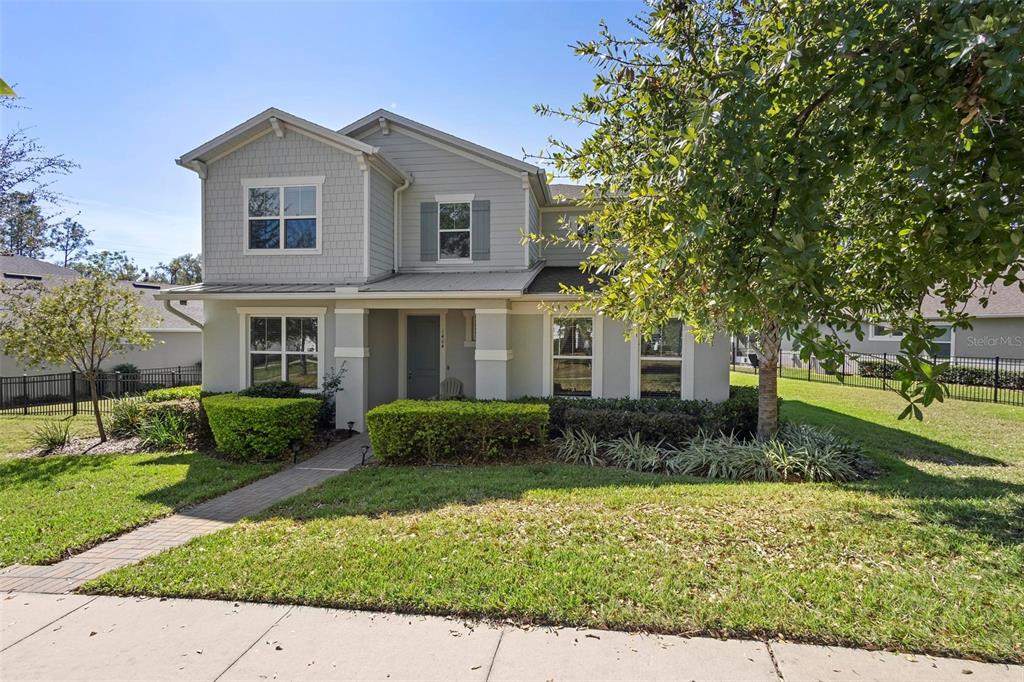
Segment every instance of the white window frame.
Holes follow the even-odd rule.
[[[313,255],[322,253],[322,209],[323,187],[325,176],[305,176],[303,177],[285,177],[245,178],[241,180],[243,201],[243,225],[242,242],[244,255]],[[298,186],[315,186],[317,191],[316,202],[316,216],[284,216],[284,188]],[[316,248],[285,248],[285,219],[308,219],[316,218]],[[279,213],[276,217],[249,217],[249,190],[257,188],[272,188],[276,187],[281,191],[280,198]],[[279,248],[273,249],[249,248],[249,220],[260,219],[277,219],[279,223]]]
[[[886,323],[869,323],[869,340],[874,341],[899,341],[903,338],[904,334],[901,332],[894,331],[890,325]],[[876,327],[881,327],[889,330],[887,334],[880,334],[876,333]]]
[[[326,308],[306,308],[302,307],[284,308],[258,308],[240,307],[236,309],[239,316],[239,337],[240,341],[239,380],[240,390],[251,386],[250,366],[251,338],[250,340],[251,318],[270,317],[282,317],[282,349],[280,353],[285,356],[290,352],[286,350],[286,318],[317,318],[317,383],[315,388],[302,388],[303,393],[314,393],[320,391],[323,385],[325,369],[325,330]],[[283,362],[281,380],[286,380],[287,363]],[[311,355],[311,353],[291,351],[290,354]],[[276,353],[272,351],[266,354]]]
[[[435,200],[437,204],[437,262],[452,263],[472,263],[472,254],[473,236],[472,232],[473,218],[473,212],[472,205],[475,195],[471,194],[462,194],[460,195],[435,195]],[[441,249],[441,233],[440,219],[441,207],[445,204],[469,204],[469,225],[468,229],[452,230],[443,230],[447,233],[462,232],[469,232],[469,255],[465,257],[443,257]]]
[[[685,327],[681,322],[680,331],[680,351],[678,356],[649,356],[643,355],[644,338],[637,336],[637,348],[636,352],[639,356],[636,367],[637,375],[637,398],[643,398],[642,375],[644,361],[654,361],[677,362],[679,366],[680,388],[678,398],[682,399],[684,388],[683,364],[684,349]]]
[[[600,371],[598,360],[601,350],[598,340],[603,334],[603,329],[600,323],[603,319],[600,315],[584,314],[549,313],[546,338],[547,346],[546,356],[549,360],[546,391],[549,396],[576,398],[594,398],[601,397],[602,393],[599,379]],[[577,355],[555,355],[554,350],[554,325],[558,320],[573,319],[590,319],[592,324],[591,354],[587,356]],[[556,360],[589,360],[591,368],[591,387],[590,396],[557,395],[554,391],[555,376],[554,365]]]

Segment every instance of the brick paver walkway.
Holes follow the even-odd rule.
[[[0,592],[11,591],[47,593],[64,593],[72,591],[88,581],[113,569],[138,562],[147,557],[185,543],[198,536],[209,534],[230,526],[244,517],[258,512],[279,501],[308,489],[359,464],[363,446],[369,443],[366,435],[358,435],[333,445],[306,461],[241,488],[139,528],[58,563],[44,566],[15,564],[0,571]]]

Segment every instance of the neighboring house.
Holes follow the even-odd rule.
[[[1000,358],[1024,359],[1024,293],[1016,286],[1005,286],[997,283],[991,289],[981,290],[961,308],[973,317],[971,330],[953,330],[948,325],[938,321],[939,301],[933,297],[927,297],[921,309],[926,317],[936,319],[936,326],[943,329],[943,334],[936,339],[939,356],[958,358]],[[899,354],[901,336],[892,332],[887,325],[864,323],[864,339],[859,341],[853,333],[841,333],[839,337],[849,343],[851,353],[878,354]],[[792,351],[792,344],[788,339],[783,342],[783,352]],[[984,308],[978,299],[985,294],[988,298],[988,304]]]
[[[168,313],[163,302],[154,298],[154,294],[171,286],[166,284],[144,283],[123,281],[118,284],[137,292],[142,303],[155,312],[158,320],[157,326],[145,329],[154,339],[154,344],[148,350],[136,349],[114,356],[104,364],[108,369],[117,364],[130,363],[141,369],[164,368],[195,365],[202,358],[202,342],[200,330],[179,316]],[[0,275],[7,284],[38,282],[51,285],[77,279],[82,275],[74,270],[23,256],[0,256]],[[25,368],[13,358],[0,352],[0,376],[4,377],[64,371],[66,367],[38,368]],[[175,309],[201,322],[203,315],[202,304],[198,302],[174,301],[169,304]]]
[[[664,395],[720,401],[728,396],[729,342],[724,335],[713,344],[698,344],[677,322],[647,340],[627,339],[623,323],[590,314],[569,314],[559,284],[581,282],[579,250],[523,244],[523,235],[567,229],[587,208],[575,204],[578,188],[548,185],[542,169],[386,111],[377,111],[336,132],[272,108],[177,159],[201,177],[204,283],[160,293],[157,298],[203,301],[206,317],[203,333],[203,381],[208,390],[233,391],[257,382],[284,379],[315,390],[329,369],[344,368],[343,392],[338,395],[338,423],[353,421],[361,430],[366,409],[401,397],[426,398],[438,395],[441,380],[458,378],[466,396],[495,399],[553,395],[613,397]]]

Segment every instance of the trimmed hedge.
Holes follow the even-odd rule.
[[[203,397],[202,401],[217,448],[229,457],[243,461],[253,461],[287,457],[292,448],[307,445],[313,436],[315,422],[321,401],[313,398],[256,398],[233,394]]]
[[[298,398],[303,397],[302,391],[302,387],[295,384],[284,381],[271,381],[253,385],[238,392],[238,395],[245,397],[276,398]]]
[[[373,451],[379,462],[390,464],[411,464],[445,462],[468,462],[491,461],[514,456],[521,447],[527,449],[544,444],[549,420],[549,406],[536,403],[493,401],[436,401],[400,400],[373,408],[367,413],[366,420]]]
[[[938,374],[937,379],[944,383],[958,385],[985,387],[993,388],[996,378],[994,368],[953,365],[946,370]],[[860,359],[858,363],[858,372],[861,377],[887,379],[893,379],[895,373],[900,367],[897,363],[874,360],[866,360]],[[1018,390],[1024,390],[1024,373],[1001,371],[999,377],[999,388]]]
[[[529,402],[544,402],[550,406],[550,432],[556,436],[568,429],[582,429],[602,440],[610,440],[639,433],[645,442],[654,443],[661,441],[671,445],[683,445],[702,431],[713,434],[733,434],[746,439],[756,433],[758,408],[756,387],[732,387],[728,400],[718,403],[670,398],[619,399],[576,399],[572,398],[524,399]]]
[[[148,403],[156,403],[175,400],[188,399],[199,401],[201,396],[202,390],[201,386],[196,385],[156,389],[148,391],[143,395],[143,400]]]

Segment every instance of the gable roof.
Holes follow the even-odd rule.
[[[176,159],[177,164],[199,173],[201,177],[205,177],[205,165],[272,131],[280,136],[286,128],[290,128],[354,154],[362,154],[379,159],[394,178],[411,181],[411,176],[390,160],[378,148],[276,108],[271,107]]]
[[[418,134],[437,144],[450,146],[469,154],[502,166],[515,173],[527,173],[531,178],[531,183],[545,204],[552,200],[547,188],[546,173],[542,168],[415,121],[384,109],[379,109],[339,129],[338,133],[347,136],[358,136],[372,126],[379,126],[382,120]]]

